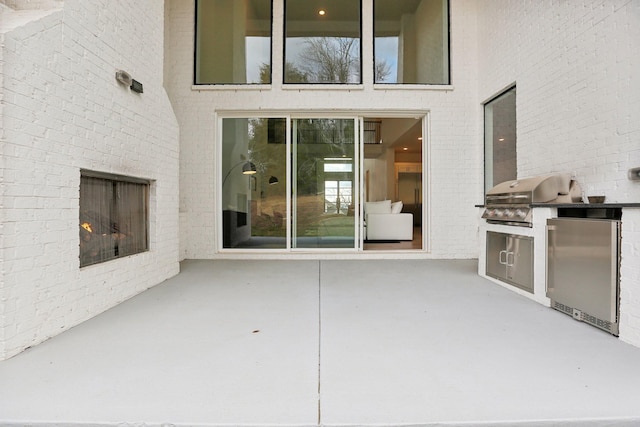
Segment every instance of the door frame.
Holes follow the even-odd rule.
[[[304,253],[328,254],[333,253],[364,253],[364,199],[366,182],[363,165],[364,161],[364,129],[363,122],[365,118],[374,117],[383,119],[390,118],[412,118],[422,121],[422,246],[421,250],[411,250],[412,253],[431,253],[431,243],[431,163],[430,110],[300,110],[296,111],[276,109],[272,110],[218,110],[214,112],[214,128],[215,160],[213,165],[215,181],[214,189],[215,195],[214,223],[216,231],[215,254],[230,254],[251,253],[260,254],[275,253],[279,254]],[[286,236],[287,242],[286,249],[249,249],[223,248],[222,193],[218,187],[222,182],[222,122],[223,118],[284,118],[286,122],[286,149],[288,154],[286,160],[286,216]],[[338,119],[353,119],[358,138],[356,142],[356,157],[353,164],[356,169],[353,200],[357,200],[358,206],[355,223],[356,231],[354,248],[332,248],[292,249],[291,241],[292,237],[292,183],[290,178],[292,171],[292,120],[305,118]]]

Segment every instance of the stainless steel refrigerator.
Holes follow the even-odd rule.
[[[547,220],[547,295],[551,300],[552,307],[569,315],[576,319],[590,324],[618,336],[619,296],[620,221],[615,220],[572,218],[558,218]]]

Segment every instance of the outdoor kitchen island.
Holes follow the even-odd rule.
[[[559,218],[584,219],[609,219],[621,222],[617,265],[623,274],[618,274],[619,281],[618,296],[620,307],[620,337],[624,338],[626,318],[633,322],[634,315],[625,316],[625,297],[630,294],[624,289],[635,289],[638,285],[635,267],[640,261],[637,249],[640,245],[638,229],[640,214],[640,203],[604,203],[600,204],[578,203],[532,203],[528,205],[531,211],[530,226],[526,227],[501,224],[479,217],[479,254],[478,271],[479,275],[519,294],[551,308],[552,302],[547,296],[547,220]],[[531,263],[532,283],[531,289],[525,289],[491,275],[487,270],[487,259],[491,257],[488,249],[487,236],[497,233],[532,239]],[[482,208],[480,215],[485,209],[485,205],[477,205]]]

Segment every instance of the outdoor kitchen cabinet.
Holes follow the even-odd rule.
[[[487,237],[486,260],[486,274],[492,277],[515,286],[533,294],[534,289],[533,276],[533,237],[487,231]]]

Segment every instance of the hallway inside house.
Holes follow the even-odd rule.
[[[70,330],[0,364],[0,426],[352,426],[639,426],[640,350],[608,334],[534,302],[477,275],[477,260],[219,260],[182,262],[181,274]]]

